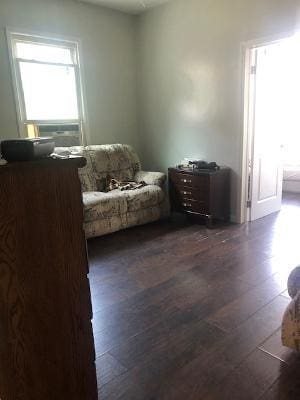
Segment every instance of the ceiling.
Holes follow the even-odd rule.
[[[78,0],[80,1],[93,4],[100,5],[125,12],[134,14],[138,14],[144,11],[149,8],[153,7],[157,5],[165,3],[171,0]]]

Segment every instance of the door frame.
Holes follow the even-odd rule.
[[[262,47],[274,44],[300,33],[296,31],[292,31],[248,41],[242,43],[243,65],[243,123],[243,128],[241,150],[241,180],[240,203],[240,218],[239,222],[242,223],[250,221],[250,209],[247,204],[247,201],[252,199],[252,173],[253,171],[251,163],[253,158],[254,118],[255,118],[253,106],[255,103],[255,87],[252,91],[251,79],[253,79],[253,75],[251,73],[251,69],[253,61],[252,58],[253,50]]]

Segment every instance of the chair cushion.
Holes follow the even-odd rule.
[[[95,179],[97,183],[97,190],[101,191],[105,190],[106,182],[108,176],[119,181],[127,181],[132,180],[135,174],[140,168],[140,162],[137,155],[130,145],[112,144],[110,145],[90,145],[85,148],[89,153],[90,156]]]
[[[123,214],[127,212],[127,203],[126,198],[120,190],[116,189],[107,193],[94,191],[90,192],[83,192],[84,216],[85,222],[90,222],[95,220],[104,218],[108,218],[114,215],[119,215]]]
[[[127,190],[121,191],[119,188],[106,193],[104,192],[83,192],[83,202],[84,206],[85,222],[90,222],[98,219],[110,217],[114,215],[121,215],[127,212],[137,211],[159,205],[164,201],[164,192],[159,186],[150,185],[134,190]]]
[[[297,295],[293,299],[288,306],[285,312],[283,317],[282,328],[282,344],[285,346],[295,350],[300,351],[300,290]]]
[[[122,192],[125,197],[126,195],[127,207],[129,212],[145,209],[158,205],[162,203],[164,199],[164,193],[162,189],[158,186],[154,185],[148,185],[139,189],[133,190],[125,190]]]

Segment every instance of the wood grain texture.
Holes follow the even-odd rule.
[[[81,195],[76,163],[72,162],[42,161],[8,165],[0,169],[0,333],[0,396],[2,400],[79,399],[97,399],[95,364],[95,357],[91,323],[92,313],[87,275],[88,271],[84,235],[82,227],[83,218]]]
[[[89,241],[90,278],[94,310],[94,333],[98,358],[99,394],[101,400],[226,400],[275,400],[300,399],[299,375],[300,367],[299,355],[284,349],[280,343],[280,326],[283,313],[290,300],[285,294],[288,271],[300,261],[298,238],[297,234],[300,221],[300,195],[285,197],[282,212],[248,224],[209,228],[192,222],[181,215],[169,221],[163,221],[131,229]]]

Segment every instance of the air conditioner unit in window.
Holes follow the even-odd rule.
[[[62,147],[77,146],[81,145],[81,135],[80,128],[79,124],[75,124],[51,125],[38,125],[39,137],[52,137],[55,143],[55,147]]]

